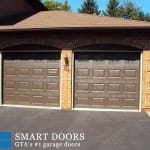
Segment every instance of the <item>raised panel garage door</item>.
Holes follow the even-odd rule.
[[[102,53],[94,52],[89,53],[83,52],[75,53],[75,75],[74,79],[75,83],[74,86],[75,90],[74,95],[74,107],[79,108],[95,108],[118,109],[139,109],[140,91],[140,53],[127,52],[123,53],[114,53],[106,52],[108,53],[100,52]]]
[[[3,103],[5,104],[26,105],[32,105],[58,107],[60,104],[60,94],[59,90],[60,86],[60,54],[58,53],[11,53],[7,54],[4,54],[3,57]]]

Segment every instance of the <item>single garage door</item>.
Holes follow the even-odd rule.
[[[74,103],[74,107],[81,108],[95,108],[118,109],[139,109],[140,91],[140,53],[131,52],[119,53],[114,53],[106,52],[108,53],[100,52],[83,53],[75,53],[75,85]]]
[[[7,54],[4,54],[3,57],[3,90],[3,103],[5,104],[26,105],[34,105],[45,106],[58,107],[60,104],[60,91],[59,93],[60,85],[60,54],[58,53],[11,53]]]

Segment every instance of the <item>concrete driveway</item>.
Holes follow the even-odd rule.
[[[22,149],[36,149],[34,150],[43,149],[49,149],[56,150],[54,149],[75,150],[120,150],[150,150],[150,119],[145,113],[121,112],[102,112],[80,111],[71,111],[49,110],[34,109],[16,108],[12,108],[0,107],[0,131],[12,131],[13,150]],[[39,148],[38,146],[32,145],[32,147],[24,148],[18,147],[18,148],[14,145],[15,141],[15,133],[33,133],[34,135],[38,132],[39,133],[50,133],[48,134],[57,133],[57,135],[62,133],[66,134],[71,133],[74,137],[74,133],[78,134],[79,139],[77,140],[72,139],[66,140],[66,139],[62,140],[57,139],[57,143],[64,143],[66,141],[68,142],[68,146],[64,147],[64,145],[56,148],[53,144],[53,146]],[[56,143],[56,141],[52,141],[51,136],[47,143]],[[83,132],[84,134],[84,140],[83,137]],[[42,140],[38,142],[43,142]],[[74,145],[77,143],[78,145]]]

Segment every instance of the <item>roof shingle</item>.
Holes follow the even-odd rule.
[[[86,14],[75,13],[63,11],[41,11],[30,17],[18,23],[13,26],[3,27],[1,25],[0,29],[44,29],[55,29],[82,28],[132,28],[130,29],[139,28],[143,28],[150,29],[150,24],[149,22],[133,20],[129,19],[118,18],[114,17],[103,16],[99,16]]]

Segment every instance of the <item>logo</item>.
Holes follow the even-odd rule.
[[[12,145],[11,140],[12,133],[10,132],[0,132],[0,149],[4,148],[2,149],[7,148],[11,148]]]

